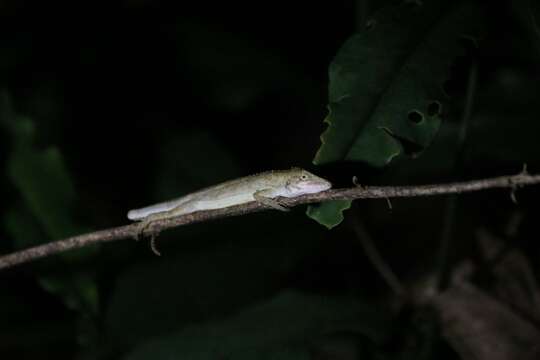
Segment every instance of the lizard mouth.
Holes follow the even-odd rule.
[[[318,192],[327,190],[331,188],[332,186],[332,184],[330,182],[326,181],[323,182],[319,181],[318,182],[314,181],[312,182],[308,182],[306,185],[314,192]]]

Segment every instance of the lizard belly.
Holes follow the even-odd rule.
[[[250,192],[245,194],[236,194],[223,197],[219,197],[214,199],[206,200],[195,200],[193,205],[196,210],[195,211],[203,210],[216,209],[242,204],[254,201],[254,197]]]
[[[151,215],[173,210],[179,206],[190,201],[190,196],[186,196],[181,198],[169,201],[156,204],[142,208],[130,210],[128,213],[128,219],[133,220],[141,220]]]

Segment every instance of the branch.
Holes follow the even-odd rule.
[[[367,187],[359,186],[351,188],[335,189],[315,194],[310,194],[292,198],[280,198],[279,202],[285,206],[289,207],[332,200],[344,200],[410,197],[429,196],[470,192],[496,188],[509,188],[513,191],[518,187],[540,183],[540,175],[529,175],[524,168],[520,174],[509,176],[504,176],[486,179],[433,185],[384,187],[371,186]],[[18,251],[4,256],[0,256],[0,269],[10,267],[42,258],[51,255],[93,244],[101,243],[130,238],[137,238],[140,230],[139,223],[117,227],[80,235]],[[220,209],[200,211],[168,219],[157,220],[151,224],[151,232],[157,233],[163,230],[183,225],[208,221],[220,218],[238,216],[271,209],[265,205],[255,202]]]

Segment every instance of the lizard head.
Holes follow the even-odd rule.
[[[297,168],[293,168],[289,171],[285,188],[288,192],[290,197],[297,196],[305,194],[316,193],[330,189],[332,185],[330,182],[307,171],[303,169]]]

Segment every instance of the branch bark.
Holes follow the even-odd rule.
[[[282,198],[278,200],[285,206],[289,207],[332,200],[344,200],[367,199],[430,196],[449,194],[456,194],[496,188],[510,188],[513,192],[516,188],[540,183],[540,175],[530,175],[525,170],[516,175],[461,182],[415,186],[380,187],[376,186],[334,189],[319,193],[305,195],[294,198]],[[75,236],[8,254],[0,257],[0,269],[12,267],[16,265],[33,261],[51,255],[93,244],[101,243],[130,238],[137,238],[140,230],[137,222],[133,224],[117,227]],[[209,221],[215,219],[242,215],[271,209],[260,203],[253,202],[221,209],[200,211],[170,219],[157,220],[151,224],[151,233],[158,233],[163,230],[189,224]]]

